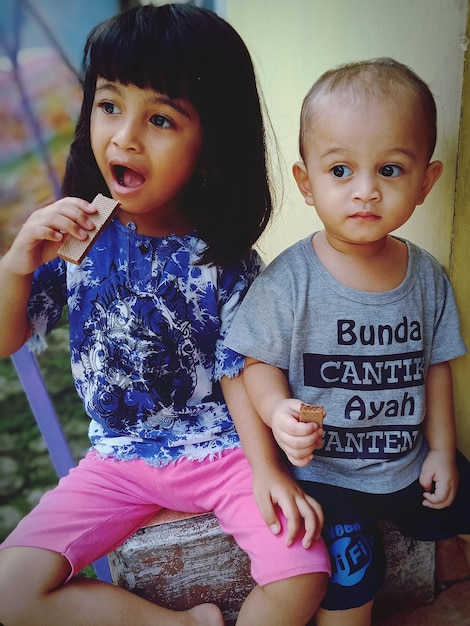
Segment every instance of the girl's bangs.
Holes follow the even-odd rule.
[[[126,85],[133,84],[140,88],[149,88],[173,98],[183,98],[191,100],[191,85],[193,81],[191,77],[191,59],[185,57],[184,50],[176,49],[173,42],[167,44],[164,36],[156,37],[154,32],[151,37],[146,38],[144,33],[131,33],[126,37],[111,31],[105,33],[97,33],[95,37],[91,36],[88,45],[86,57],[86,71],[95,77],[100,76],[108,80],[119,82]]]

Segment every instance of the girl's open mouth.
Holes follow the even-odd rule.
[[[115,178],[119,185],[128,188],[136,188],[140,186],[144,183],[144,177],[139,173],[125,166],[119,165],[114,165],[113,170]]]

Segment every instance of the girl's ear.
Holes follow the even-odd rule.
[[[312,206],[313,206],[313,196],[311,187],[306,167],[304,161],[298,161],[294,163],[292,170],[295,180],[300,191],[304,198],[306,204]]]
[[[418,198],[417,205],[422,204],[429,193],[439,178],[442,172],[443,166],[441,161],[434,161],[429,163],[423,180],[421,191]]]

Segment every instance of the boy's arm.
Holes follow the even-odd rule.
[[[247,356],[243,376],[249,397],[258,413],[267,426],[272,430],[275,439],[292,464],[298,466],[307,466],[313,458],[313,450],[321,445],[322,433],[322,428],[314,423],[299,422],[300,400],[291,398],[287,377],[281,369],[248,357]]]
[[[423,464],[420,476],[420,484],[425,488],[423,505],[432,508],[439,509],[450,505],[455,498],[458,482],[458,475],[455,458],[456,448],[456,431],[453,404],[453,393],[451,367],[447,361],[429,367],[425,382],[426,388],[426,414],[424,422],[424,435],[429,447],[429,452]]]
[[[247,395],[242,375],[233,378],[223,377],[221,383],[223,393],[241,441],[244,452],[251,466],[253,474],[253,488],[254,496],[263,518],[274,534],[281,532],[281,525],[276,510],[277,506],[281,509],[287,521],[286,540],[287,545],[291,545],[303,525],[305,532],[302,543],[305,548],[310,547],[314,539],[319,539],[323,524],[323,515],[321,507],[314,499],[304,493],[298,485],[290,476],[280,457],[280,454],[270,431],[257,414]]]

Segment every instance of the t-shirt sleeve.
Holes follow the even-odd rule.
[[[27,308],[27,314],[32,333],[29,345],[33,351],[38,352],[44,349],[46,336],[61,318],[64,307],[67,301],[66,272],[66,263],[58,258],[38,268],[34,275],[32,289]]]
[[[227,345],[232,349],[242,354],[283,369],[289,369],[290,354],[288,351],[291,341],[294,319],[292,303],[291,284],[287,275],[283,276],[278,269],[278,265],[274,264],[268,267],[254,282],[238,310],[227,337]]]
[[[440,265],[434,264],[434,275],[436,298],[433,340],[430,358],[430,364],[436,364],[456,358],[466,353],[466,347],[461,335],[459,317],[452,287],[449,279]]]
[[[243,368],[244,362],[244,356],[231,348],[226,343],[227,334],[239,307],[255,277],[263,270],[263,264],[257,252],[253,250],[238,264],[220,269],[218,289],[219,293],[219,308],[220,330],[216,344],[215,367],[214,380],[219,380],[224,376],[232,377],[238,375]]]

